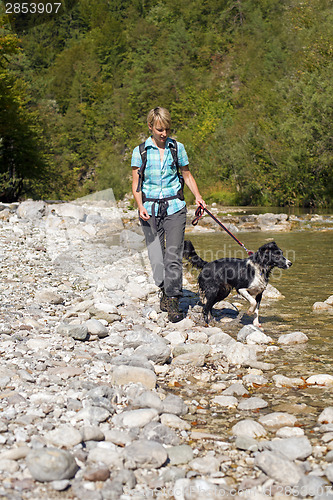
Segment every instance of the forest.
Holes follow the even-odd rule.
[[[131,156],[133,148],[148,136],[146,117],[149,110],[158,105],[169,109],[172,116],[172,137],[185,144],[192,172],[206,201],[229,205],[328,207],[333,205],[333,12],[331,0],[62,0],[59,13],[48,16],[7,14],[4,2],[0,7],[0,201],[9,203],[23,199],[69,200],[111,187],[119,200],[131,191]],[[185,197],[191,202],[191,194],[188,190]]]

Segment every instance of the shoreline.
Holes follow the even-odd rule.
[[[321,372],[305,377],[287,377],[278,373],[270,361],[270,353],[289,346],[306,346],[307,336],[299,332],[282,333],[277,341],[250,325],[240,326],[236,336],[225,333],[222,325],[206,327],[202,323],[198,306],[193,305],[191,292],[184,299],[189,307],[188,317],[178,324],[171,324],[159,310],[156,286],[152,282],[148,259],[138,227],[136,211],[110,203],[81,201],[77,203],[52,204],[26,201],[11,210],[7,207],[0,211],[0,233],[2,276],[0,399],[0,494],[9,499],[138,499],[149,498],[187,500],[272,497],[279,500],[285,497],[330,498],[333,471],[333,408],[313,409],[313,428],[302,427],[302,412],[307,410],[291,406],[289,411],[274,411],[265,392],[267,387],[288,397],[305,387],[315,394],[332,389],[333,376]],[[251,220],[228,218],[228,224],[253,230],[259,222],[278,231],[294,229],[293,220],[267,215]],[[205,417],[217,409],[231,420],[229,427],[214,433],[205,431]],[[304,218],[296,222],[302,227],[319,220]],[[204,220],[199,221],[204,232],[212,229]],[[190,290],[192,286],[185,276],[184,286]],[[329,228],[333,217],[323,218]]]

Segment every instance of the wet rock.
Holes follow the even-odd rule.
[[[256,361],[256,351],[255,347],[245,345],[239,342],[234,343],[236,344],[230,343],[223,347],[223,353],[226,357],[229,363],[235,365],[245,365],[252,361]]]
[[[270,342],[272,342],[272,338],[267,335],[261,330],[253,325],[246,325],[238,332],[237,336],[237,340],[242,342],[246,342],[245,341],[249,344],[266,344]]]
[[[288,334],[284,334],[279,337],[277,341],[279,344],[286,345],[304,343],[308,341],[308,337],[302,332],[293,332]]]
[[[309,377],[306,379],[306,383],[310,385],[325,386],[332,386],[333,384],[333,376],[328,374],[319,374],[317,375],[313,375]]]
[[[282,375],[276,374],[278,375],[273,375],[272,379],[277,387],[300,387],[304,386],[305,383],[303,379],[299,378],[290,378]]]
[[[222,396],[217,396],[213,398],[212,402],[222,407],[231,408],[236,408],[238,404],[238,399],[232,396],[220,395]]]
[[[274,429],[278,429],[281,427],[289,426],[293,426],[297,423],[297,418],[293,415],[283,412],[275,412],[264,415],[259,418],[259,422],[266,428],[270,429],[270,430]]]
[[[258,422],[254,420],[250,419],[246,419],[239,422],[232,427],[231,431],[234,436],[244,436],[253,438],[262,437],[266,436],[267,432],[263,426]]]
[[[265,385],[268,383],[268,379],[262,375],[256,372],[252,372],[244,376],[242,380],[245,385],[252,387],[254,386]]]
[[[333,407],[327,407],[321,412],[318,418],[318,422],[324,424],[332,424],[333,422]]]
[[[267,407],[268,403],[263,399],[259,397],[250,397],[250,398],[242,400],[238,405],[238,409],[241,410],[253,410]]]
[[[242,383],[233,383],[227,388],[223,391],[223,395],[228,396],[243,396],[249,394],[249,392],[244,386]]]
[[[54,448],[45,448],[47,449],[35,450],[27,455],[26,461],[28,469],[33,478],[41,482],[55,481],[56,480],[70,479],[74,477],[79,468],[73,456],[67,451]]]

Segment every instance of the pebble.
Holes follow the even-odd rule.
[[[184,444],[182,445],[174,446],[167,448],[167,452],[169,460],[171,465],[177,465],[186,464],[192,460],[193,458],[193,451],[191,447],[191,446]]]
[[[267,432],[263,426],[258,422],[254,420],[250,419],[246,419],[240,421],[232,427],[231,431],[233,435],[238,436],[244,436],[254,438],[266,436]]]
[[[281,335],[277,340],[278,344],[286,345],[304,343],[308,341],[308,339],[307,335],[302,332],[291,332],[293,333],[285,334]]]
[[[30,473],[34,479],[41,482],[54,481],[73,478],[78,470],[77,464],[73,456],[67,451],[54,448],[49,448],[32,451],[27,455],[26,462]]]
[[[265,427],[269,429],[278,429],[281,427],[289,426],[293,426],[297,423],[297,418],[293,415],[283,412],[274,412],[261,416],[258,421]]]
[[[140,467],[151,469],[155,469],[161,467],[168,460],[168,455],[166,450],[161,444],[154,441],[146,440],[139,440],[134,442],[125,448],[123,454],[125,462],[125,466],[130,469],[136,469]]]
[[[324,482],[331,480],[333,416],[331,407],[297,405],[297,390],[328,391],[332,383],[331,374],[301,373],[294,377],[278,374],[268,355],[288,345],[307,342],[307,336],[300,332],[285,333],[278,338],[278,345],[270,345],[273,337],[252,325],[239,326],[238,334],[228,334],[228,323],[221,321],[207,327],[201,323],[201,307],[193,305],[192,284],[185,280],[185,292],[181,304],[189,309],[187,317],[177,324],[168,323],[166,313],[160,313],[156,287],[153,283],[136,211],[115,202],[46,203],[29,201],[2,207],[0,225],[0,259],[2,264],[0,346],[2,361],[0,369],[0,472],[2,483],[0,495],[12,498],[81,498],[96,500],[149,498],[153,492],[158,500],[166,497],[184,500],[231,498],[247,481],[249,495],[263,499],[261,484],[278,486],[295,485],[318,493]],[[253,216],[256,223],[277,229],[288,222],[281,214],[265,217]],[[263,414],[273,402],[271,390],[286,395],[286,411]],[[301,423],[308,410],[316,427],[298,427],[295,412]],[[277,290],[269,286],[262,301],[282,298]],[[244,419],[244,411],[254,418]],[[333,299],[325,302],[332,308]]]
[[[300,480],[303,474],[302,473],[301,468],[291,461],[279,454],[272,451],[264,451],[255,455],[255,465],[260,468],[263,472],[276,481],[277,481],[283,485],[287,485],[292,486],[297,484]]]

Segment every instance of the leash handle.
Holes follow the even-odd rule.
[[[192,225],[195,225],[194,226],[198,224],[199,220],[203,215],[205,211],[206,211],[209,216],[225,231],[247,252],[249,256],[253,254],[253,252],[247,249],[244,244],[239,241],[217,218],[205,207],[201,204],[200,204],[196,210],[194,219],[192,221]]]

